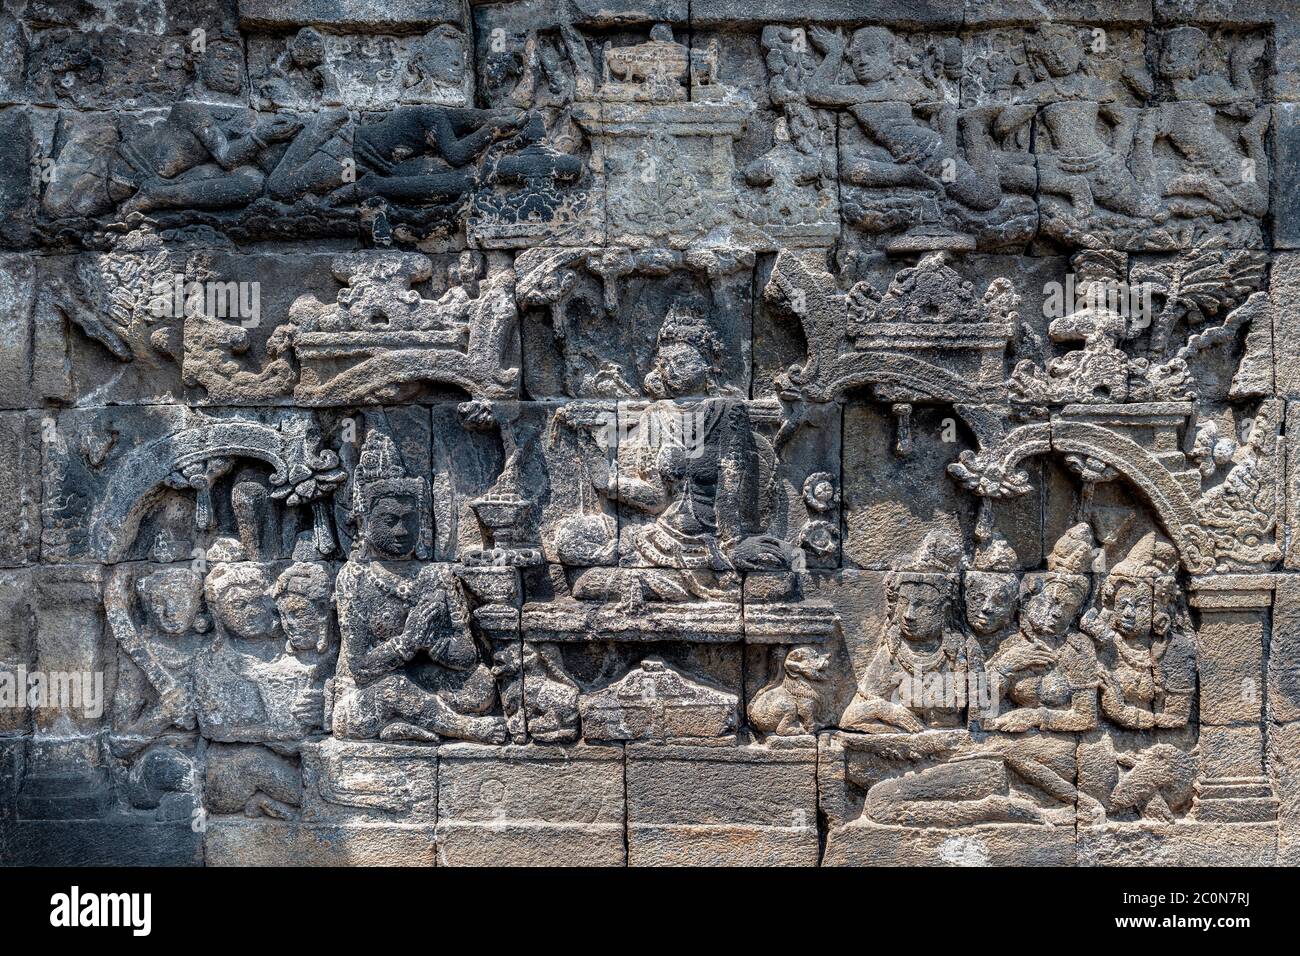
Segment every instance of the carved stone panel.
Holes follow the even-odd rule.
[[[1300,863],[1300,186],[1300,16],[1287,5],[1208,0],[881,2],[738,0],[222,0],[27,0],[0,12],[0,862],[275,864],[1218,865]]]

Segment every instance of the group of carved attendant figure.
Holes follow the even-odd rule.
[[[931,52],[936,64],[930,86],[901,69],[894,52],[898,39],[886,27],[862,27],[849,38],[823,28],[812,28],[809,39],[826,56],[803,86],[808,105],[845,110],[856,121],[864,142],[847,146],[840,163],[848,218],[871,232],[935,225],[940,202],[948,222],[1002,244],[1019,244],[1038,227],[1032,196],[1063,198],[1067,205],[1051,205],[1048,212],[1076,228],[1098,212],[1121,222],[1163,223],[1172,218],[1224,220],[1262,216],[1267,209],[1265,134],[1270,110],[1260,106],[1251,73],[1264,51],[1262,41],[1233,47],[1226,77],[1208,66],[1210,38],[1197,27],[1180,27],[1162,33],[1149,73],[1139,58],[1118,64],[1116,77],[1104,78],[1077,27],[1047,23],[1024,35],[1025,62],[1005,77],[1007,86],[990,102],[959,110],[936,89],[940,81],[954,85],[961,77],[961,48],[952,41]],[[1224,116],[1240,124],[1234,134],[1224,133]],[[1029,126],[1041,124],[1031,156]],[[845,62],[849,68],[847,81],[837,81]],[[774,33],[767,38],[769,49],[780,42]]]
[[[376,433],[367,441],[353,475],[351,509],[357,520],[351,556],[331,582],[328,564],[294,560],[278,574],[232,539],[219,539],[209,550],[210,570],[173,565],[140,577],[131,589],[132,568],[115,571],[106,598],[110,622],[124,657],[117,690],[115,731],[126,738],[148,739],[170,730],[200,730],[209,739],[232,742],[297,741],[326,730],[345,738],[434,740],[445,737],[503,744],[507,738],[505,718],[487,715],[497,706],[496,683],[470,627],[469,606],[463,587],[449,566],[415,562],[427,492],[423,479],[408,476],[391,439]],[[336,638],[331,604],[337,608],[338,632]]]
[[[879,645],[838,722],[852,754],[849,778],[866,790],[864,816],[879,824],[958,827],[984,822],[1057,823],[1135,818],[1173,820],[1189,808],[1198,767],[1193,711],[1197,686],[1195,636],[1177,576],[1178,559],[1173,546],[1151,531],[1105,574],[1094,573],[1097,551],[1089,525],[1080,522],[1056,541],[1043,572],[1019,574],[1013,549],[999,537],[984,542],[966,568],[961,542],[942,530],[929,534],[916,559],[887,578],[888,615]],[[202,730],[209,739],[231,742],[292,741],[324,731],[349,739],[507,741],[511,735],[490,654],[473,630],[469,594],[451,566],[418,561],[429,488],[407,470],[390,437],[372,432],[350,477],[351,549],[331,588],[339,626],[335,667],[329,572],[322,562],[294,561],[276,576],[233,541],[226,561],[215,554],[205,580],[190,567],[158,570],[135,583],[145,609],[143,628],[133,621],[128,570],[115,573],[106,604],[118,643],[134,664],[118,695],[138,711],[119,715],[118,732],[151,738],[171,727]],[[651,585],[640,599],[681,599],[708,564],[679,558],[643,568],[606,569]],[[679,549],[689,530],[708,543],[713,535],[672,524],[672,508],[637,541],[643,547],[672,532]],[[587,598],[626,600],[626,588],[612,581]],[[762,731],[764,703],[755,699],[750,716]],[[785,665],[799,665],[809,649],[795,648]],[[200,612],[200,592],[206,596],[211,622]],[[774,538],[748,539],[775,548]]]
[[[931,533],[914,564],[889,576],[889,613],[882,639],[839,723],[842,729],[867,735],[849,739],[851,779],[866,790],[864,818],[882,824],[940,827],[990,823],[1097,823],[1109,818],[1171,821],[1190,807],[1198,764],[1192,720],[1196,683],[1195,635],[1176,575],[1177,559],[1173,547],[1152,531],[1106,574],[1092,574],[1096,551],[1088,524],[1080,522],[1057,540],[1044,573],[1016,574],[1016,555],[1001,538],[986,543],[963,575],[961,546],[944,532]],[[1083,613],[1095,586],[1095,607]]]

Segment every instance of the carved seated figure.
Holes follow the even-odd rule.
[[[1141,64],[1124,64],[1121,76],[1123,86],[1118,89],[1087,73],[1088,60],[1076,26],[1045,24],[1026,36],[1026,50],[1036,81],[1016,97],[1021,103],[1044,106],[1041,115],[1050,146],[1039,155],[1039,187],[1043,192],[1069,198],[1074,216],[1087,217],[1096,206],[1127,216],[1152,216],[1159,208],[1153,197],[1146,196],[1126,163],[1133,138],[1136,112],[1129,104],[1152,93],[1152,79]],[[1104,121],[1111,133],[1107,139],[1097,131]]]
[[[426,566],[413,573],[409,567],[387,565],[413,558],[418,541],[424,482],[408,475],[390,438],[374,431],[367,438],[353,478],[353,512],[358,534],[348,561],[337,576],[335,589],[342,646],[332,687],[332,725],[335,736],[354,739],[437,739],[445,737],[488,743],[504,743],[508,733],[504,718],[488,715],[498,702],[495,683],[470,629],[470,611],[460,583],[445,566]]]
[[[298,121],[279,115],[260,120],[250,110],[183,101],[172,108],[164,121],[138,137],[124,142],[109,160],[109,171],[101,192],[91,183],[81,182],[76,188],[78,194],[65,196],[58,190],[47,191],[45,209],[57,217],[74,207],[90,215],[99,215],[116,207],[122,216],[165,209],[222,210],[248,205],[262,193],[267,177],[257,161],[269,144],[290,139],[300,128]],[[94,190],[94,196],[86,197],[86,189]]]
[[[788,569],[793,552],[784,540],[754,530],[762,525],[763,473],[770,475],[776,457],[770,443],[755,432],[744,401],[729,394],[684,404],[673,400],[679,396],[729,392],[716,383],[716,356],[720,346],[704,319],[685,310],[673,310],[660,332],[654,365],[644,380],[645,391],[658,400],[646,409],[631,440],[636,446],[632,466],[610,474],[599,489],[608,497],[655,518],[651,523],[631,530],[620,568],[592,567],[578,575],[572,595],[579,600],[622,601],[631,608],[645,601],[739,600],[737,570]],[[591,552],[588,518],[566,522],[557,533],[557,548],[575,564],[591,563],[600,556]]]
[[[1263,140],[1271,116],[1268,107],[1257,108],[1250,70],[1263,53],[1263,44],[1235,47],[1230,57],[1231,83],[1220,76],[1201,76],[1206,35],[1196,27],[1186,26],[1167,31],[1156,64],[1157,78],[1172,87],[1175,99],[1152,110],[1139,132],[1134,165],[1153,174],[1152,148],[1156,141],[1167,140],[1180,158],[1178,174],[1162,178],[1160,189],[1174,213],[1187,217],[1209,215],[1219,219],[1262,216],[1268,211],[1268,154]],[[1220,114],[1247,119],[1235,142],[1222,133],[1217,121]]]
[[[205,592],[216,626],[213,643],[198,656],[196,679],[200,724],[209,739],[237,742],[297,739],[322,727],[323,681],[329,664],[330,635],[328,575],[323,566],[295,562],[273,581],[268,566],[252,562],[234,562],[215,565],[205,579]]]
[[[1102,611],[1089,613],[1082,624],[1096,642],[1101,666],[1101,714],[1119,733],[1080,744],[1080,787],[1089,791],[1109,814],[1135,814],[1147,819],[1170,821],[1190,805],[1198,764],[1189,727],[1196,684],[1196,639],[1176,576],[1177,557],[1172,545],[1151,531],[1109,573],[1102,591]],[[1116,739],[1131,745],[1116,753]]]
[[[920,733],[931,728],[954,728],[963,726],[965,709],[963,652],[965,641],[955,619],[957,573],[961,558],[960,545],[952,534],[936,531],[928,535],[916,560],[908,567],[891,574],[887,586],[888,616],[882,640],[840,722],[841,728],[868,733]]]

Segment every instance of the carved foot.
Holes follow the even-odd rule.
[[[394,722],[384,727],[380,732],[379,739],[386,742],[406,740],[415,740],[424,742],[437,743],[441,738],[435,733],[406,722]]]

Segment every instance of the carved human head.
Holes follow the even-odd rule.
[[[1049,76],[1062,77],[1071,75],[1078,71],[1083,62],[1084,46],[1075,27],[1064,24],[1046,23],[1026,35],[1026,45],[1029,57],[1042,66]]]
[[[1138,541],[1124,558],[1111,569],[1102,590],[1102,607],[1109,612],[1110,626],[1125,639],[1137,641],[1166,634],[1170,628],[1181,594],[1176,577],[1178,562],[1176,551],[1170,542],[1161,539],[1153,530]]]
[[[407,559],[414,555],[420,538],[424,485],[421,479],[410,476],[391,438],[373,429],[365,440],[353,478],[353,514],[361,541],[363,557],[391,560]]]
[[[691,395],[702,395],[711,393],[720,343],[706,320],[695,309],[675,304],[670,310],[659,333],[654,363],[644,379],[645,391],[653,398],[660,399]]]
[[[1075,622],[1091,591],[1090,575],[1096,551],[1091,528],[1083,521],[1066,531],[1056,543],[1048,559],[1047,573],[1030,576],[1022,586],[1021,601],[1022,605],[1021,624],[1024,631],[1039,638],[1055,638],[1064,636]]]
[[[152,573],[140,579],[136,585],[143,602],[148,619],[164,633],[173,636],[179,636],[187,632],[195,625],[200,607],[202,584],[199,574],[188,568],[167,568]]]
[[[887,586],[887,597],[893,621],[901,638],[914,643],[927,643],[942,639],[951,621],[962,554],[960,543],[955,535],[945,530],[935,530],[926,536],[915,559],[904,568],[891,574]]]
[[[208,42],[205,50],[197,65],[197,76],[202,85],[210,91],[234,96],[239,94],[242,88],[242,76],[243,66],[241,46],[237,43],[226,39],[213,39]]]
[[[847,48],[847,54],[851,69],[858,82],[863,84],[876,82],[891,76],[895,67],[892,54],[894,37],[891,31],[882,27],[865,27],[854,32]]]
[[[963,582],[964,612],[968,626],[979,637],[994,636],[1004,631],[1014,619],[1018,606],[1019,579],[1016,573],[1017,556],[1004,537],[998,536],[977,550],[972,569],[966,572]]]
[[[208,604],[219,623],[230,636],[246,640],[255,640],[274,636],[277,630],[275,609],[269,593],[270,582],[266,570],[259,564],[240,562],[218,564],[208,573],[204,588]]]
[[[324,36],[317,30],[311,27],[304,27],[288,41],[287,47],[291,60],[296,67],[304,69],[318,66],[324,63],[326,52]]]
[[[1206,46],[1207,38],[1203,31],[1193,26],[1182,26],[1167,31],[1163,38],[1157,64],[1157,69],[1161,77],[1173,80],[1194,78],[1200,71],[1201,59]]]
[[[763,28],[761,42],[766,53],[765,61],[771,79],[781,78],[790,83],[800,82],[805,60],[795,48],[796,32],[786,26],[768,25]]]
[[[276,579],[272,592],[289,647],[293,650],[323,652],[327,650],[329,641],[331,593],[329,573],[323,565],[309,562],[294,562]]]

